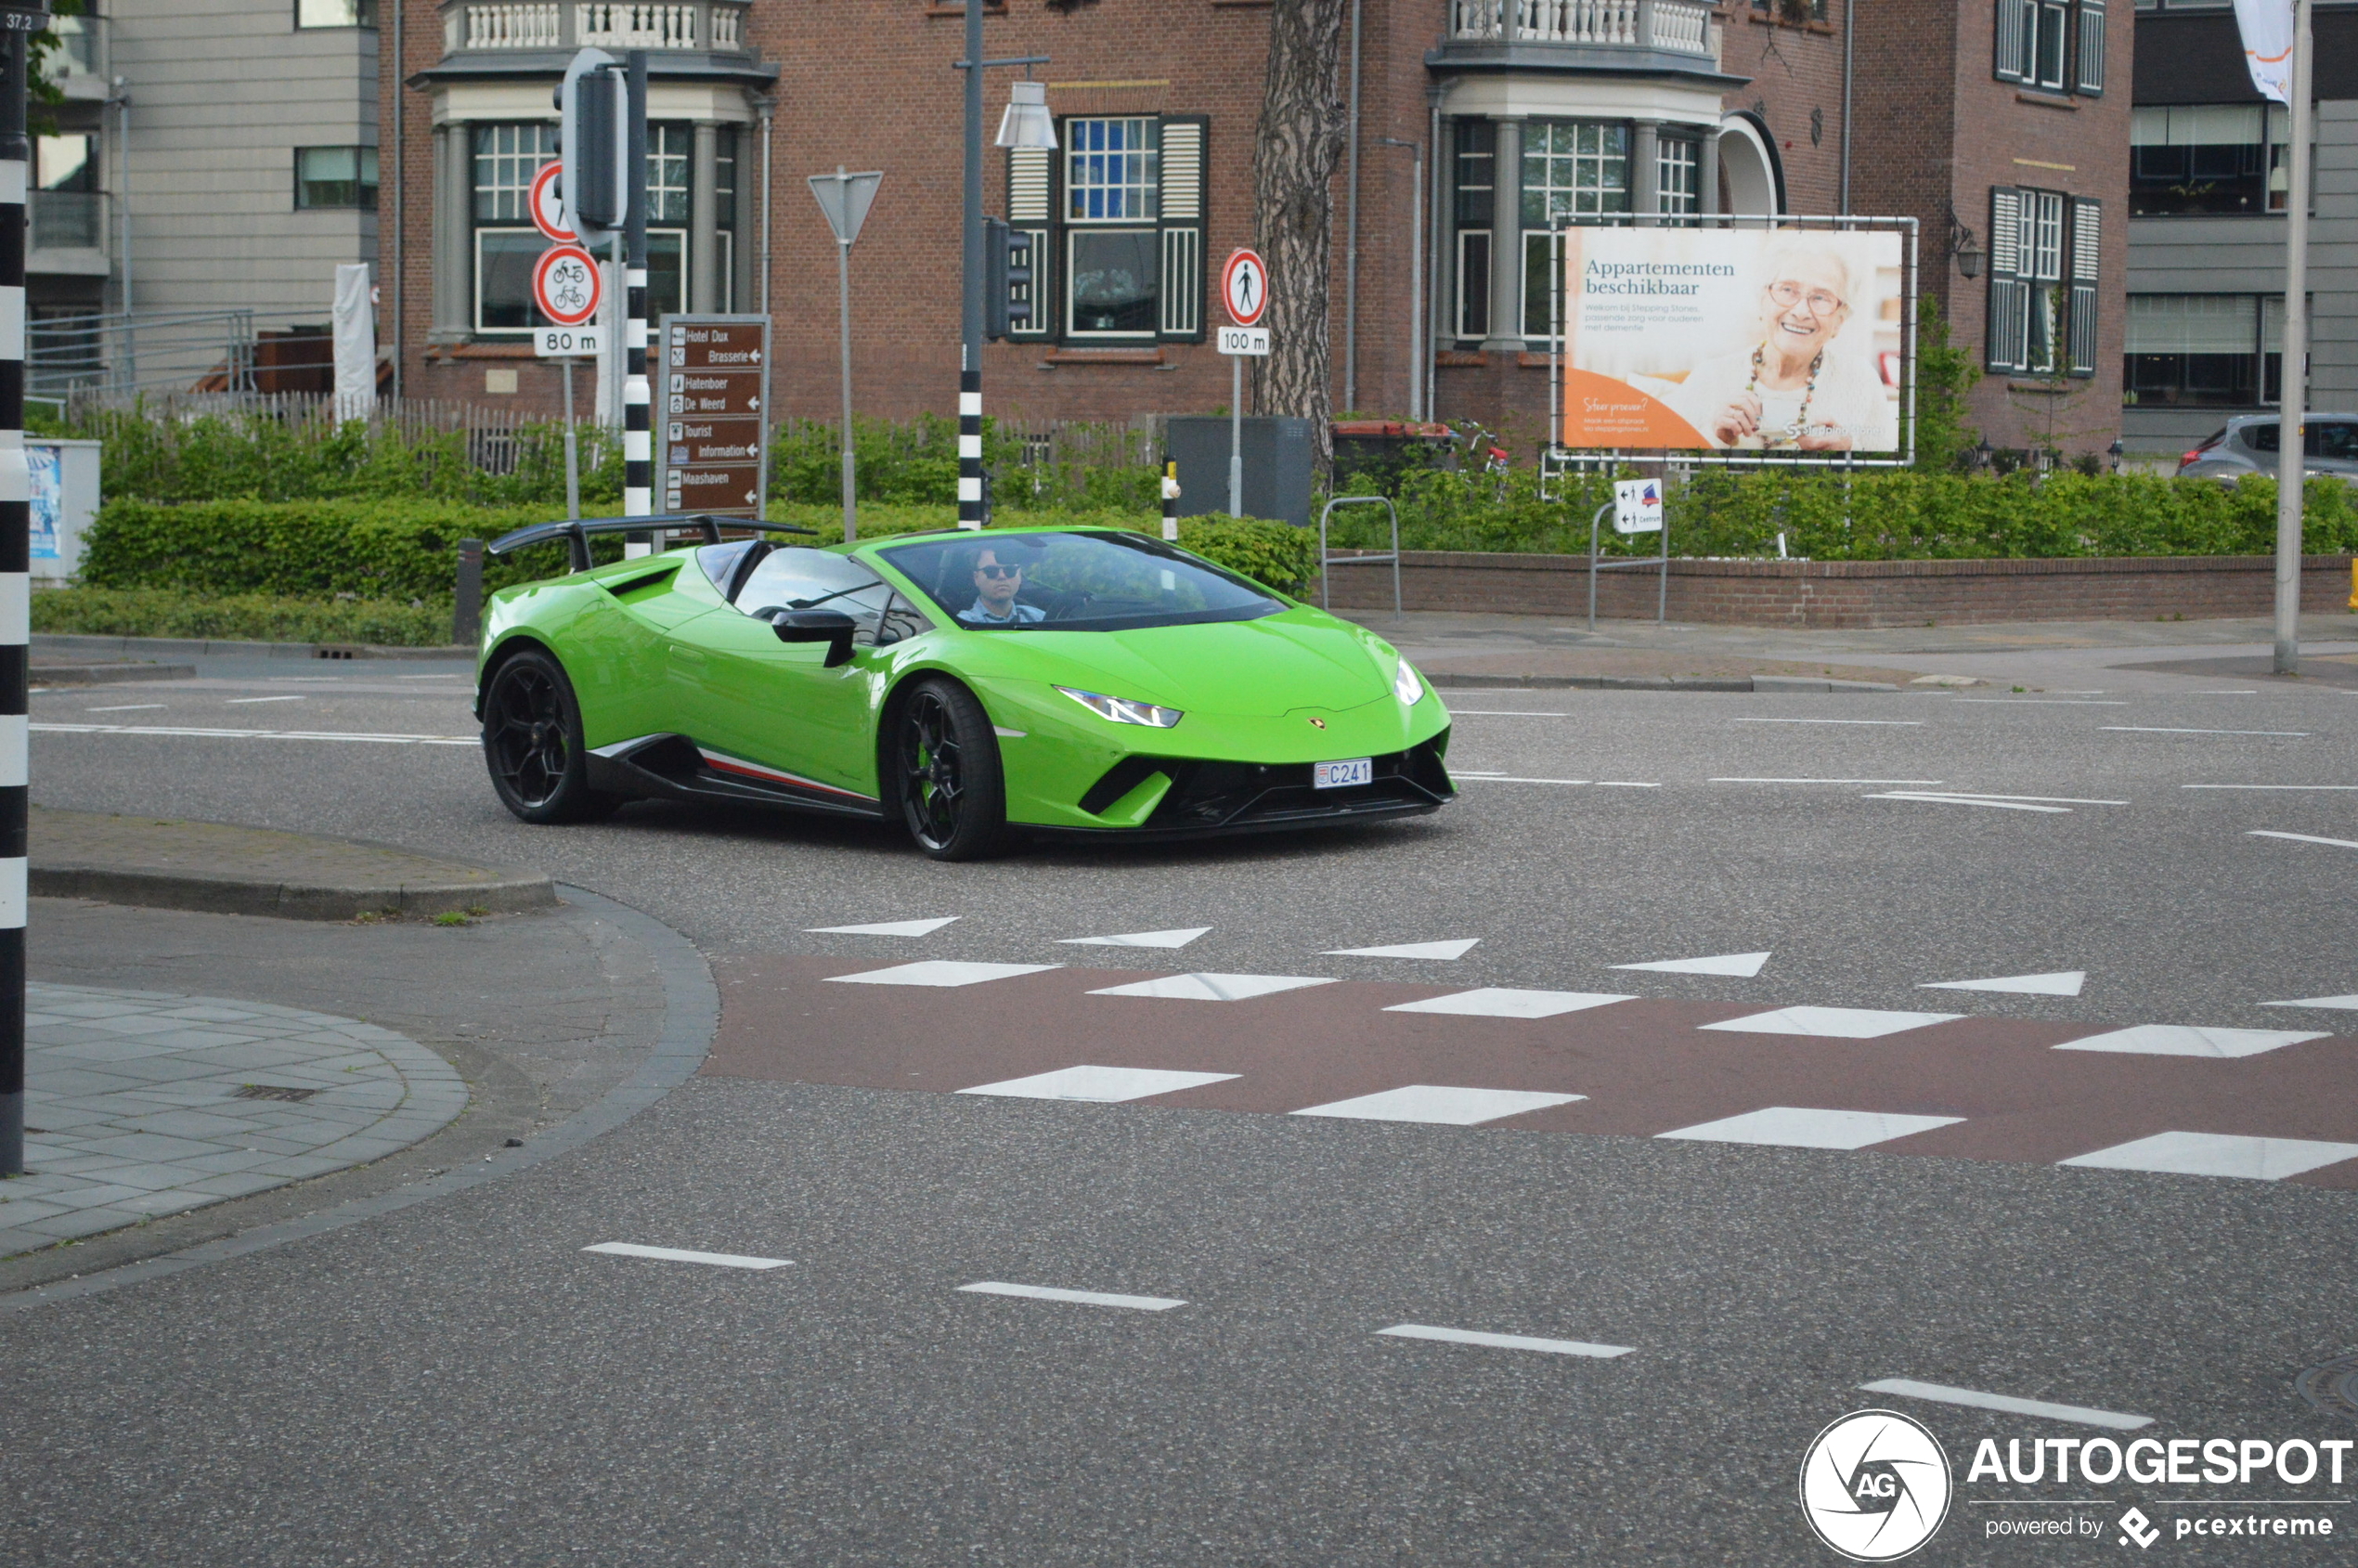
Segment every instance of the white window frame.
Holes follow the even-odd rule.
[[[1163,248],[1158,237],[1161,185],[1160,116],[1149,115],[1069,116],[1060,125],[1061,181],[1059,194],[1064,239],[1060,262],[1061,336],[1069,342],[1146,344],[1157,340],[1163,316]],[[1078,326],[1076,247],[1086,237],[1109,235],[1142,236],[1154,271],[1154,323],[1141,330],[1085,330]],[[1118,180],[1083,179],[1081,160],[1105,158],[1134,161]],[[1110,149],[1082,146],[1093,136],[1089,127],[1117,126],[1138,138],[1135,144]],[[1091,192],[1119,193],[1114,214],[1085,215],[1082,210]]]

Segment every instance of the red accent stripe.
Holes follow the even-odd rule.
[[[771,782],[784,783],[797,787],[871,803],[873,798],[849,791],[827,785],[796,775],[728,757],[699,747],[699,753],[707,765],[718,771]]]

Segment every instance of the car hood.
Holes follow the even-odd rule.
[[[1295,610],[1256,620],[1069,634],[1070,640],[1053,634],[1020,634],[1043,655],[1042,678],[1059,683],[1205,713],[1272,716],[1304,708],[1346,710],[1387,696],[1393,684],[1392,654],[1373,634],[1311,611]]]

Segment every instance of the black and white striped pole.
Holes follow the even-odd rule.
[[[627,317],[625,327],[624,447],[625,476],[623,514],[627,517],[654,516],[651,419],[652,390],[649,378],[647,149],[648,56],[644,50],[632,50],[627,55],[628,208],[625,227],[626,251],[625,272]],[[627,557],[645,556],[655,550],[653,533],[627,534],[624,551]]]
[[[24,447],[27,199],[30,148],[26,133],[28,55],[32,33],[47,23],[43,11],[9,6],[0,18],[0,1176],[21,1175],[25,1172],[26,988],[30,477]]]

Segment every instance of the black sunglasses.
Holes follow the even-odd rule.
[[[993,578],[1020,577],[1023,569],[1018,565],[1004,565],[994,564],[987,564],[977,566],[976,572],[979,575]]]

